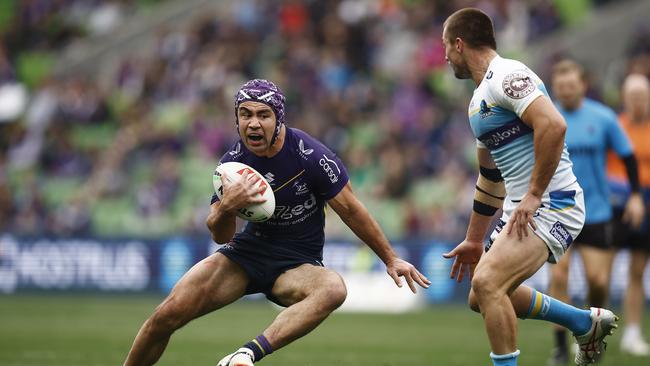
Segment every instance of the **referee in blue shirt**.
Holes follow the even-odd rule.
[[[603,307],[607,301],[610,274],[614,250],[612,246],[612,209],[609,199],[606,166],[607,153],[610,148],[625,162],[629,181],[632,187],[639,187],[638,171],[635,157],[629,140],[619,124],[615,112],[607,106],[585,97],[587,85],[583,68],[573,61],[564,60],[554,65],[552,77],[552,88],[557,108],[567,122],[566,142],[573,165],[573,171],[584,191],[586,214],[585,224],[581,233],[575,240],[570,250],[565,254],[557,265],[553,266],[549,295],[569,304],[568,285],[568,277],[570,257],[574,249],[579,252],[583,261],[588,288],[588,306]],[[566,339],[566,328],[555,328],[555,347],[548,365],[566,365],[568,358]],[[632,195],[625,206],[632,223],[640,224],[644,213],[644,207],[640,195]]]

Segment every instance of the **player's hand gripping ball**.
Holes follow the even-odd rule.
[[[218,197],[221,201],[223,194],[222,175],[225,171],[226,178],[231,179],[242,179],[242,176],[247,170],[249,179],[258,179],[256,186],[264,190],[260,193],[266,200],[265,202],[252,204],[238,210],[237,216],[245,220],[255,222],[262,222],[268,220],[273,214],[275,210],[275,199],[273,191],[267,180],[259,173],[251,167],[245,164],[237,162],[226,162],[217,167],[213,175],[213,186]]]

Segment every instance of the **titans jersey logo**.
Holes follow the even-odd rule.
[[[505,76],[505,77],[502,83],[502,87],[505,94],[514,99],[520,99],[525,97],[532,93],[536,88],[535,84],[527,74],[520,72],[514,72]]]

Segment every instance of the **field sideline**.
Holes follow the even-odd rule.
[[[310,335],[263,360],[260,365],[272,366],[299,365],[319,366],[460,365],[489,365],[489,350],[480,317],[460,305],[435,306],[416,313],[400,315],[336,313]],[[157,297],[73,296],[0,296],[0,366],[23,365],[120,365],[138,328],[159,301]],[[191,323],[175,335],[159,365],[215,365],[218,358],[230,352],[259,333],[277,312],[267,304],[246,302],[238,303]],[[542,322],[530,321],[520,322],[521,350],[520,365],[544,366],[551,344],[551,328]],[[649,364],[650,358],[634,358],[619,354],[619,333],[611,341],[608,356],[602,364],[619,366]],[[650,332],[650,317],[646,316],[644,326],[646,334]]]

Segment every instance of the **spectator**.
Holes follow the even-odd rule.
[[[147,236],[152,223],[159,223],[156,235],[202,230],[196,211],[210,195],[209,172],[225,148],[234,140],[232,103],[233,88],[249,77],[268,77],[283,86],[288,99],[288,121],[323,141],[348,163],[352,180],[359,194],[383,213],[378,218],[391,236],[432,236],[453,240],[462,237],[466,218],[459,207],[473,186],[474,156],[457,154],[457,150],[470,151],[474,143],[466,123],[451,123],[456,119],[466,120],[461,94],[446,84],[447,73],[439,31],[446,14],[468,1],[384,1],[362,0],[309,1],[289,0],[224,2],[224,12],[202,14],[188,29],[159,28],[155,50],[149,58],[123,57],[107,89],[100,89],[93,80],[75,77],[38,83],[26,116],[13,131],[3,163],[13,167],[4,185],[12,194],[16,215],[9,227],[18,230],[50,230],[61,234],[123,232]],[[116,27],[134,6],[135,0],[71,0],[51,2],[21,1],[10,28],[0,42],[13,52],[5,57],[11,64],[23,50],[54,50],[85,34],[100,34]],[[468,2],[491,12],[511,44],[520,45],[562,25],[555,3],[549,0],[531,2],[485,0]],[[102,212],[113,203],[136,215],[122,220],[106,221]],[[12,69],[4,67],[0,56],[0,80],[16,78]],[[41,185],[34,185],[31,170],[39,172]],[[336,225],[326,225],[327,230],[343,235]],[[83,181],[70,192],[57,190]]]

